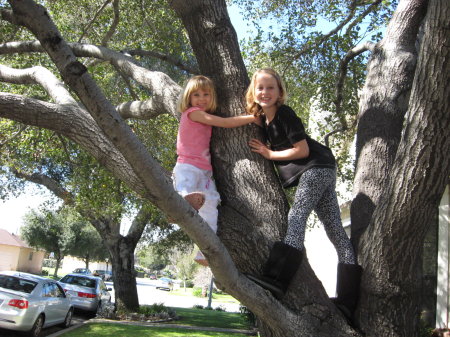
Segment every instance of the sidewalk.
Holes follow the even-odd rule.
[[[58,332],[46,337],[55,337],[63,335],[63,334],[83,326],[83,325],[92,323],[117,324],[143,326],[165,328],[180,328],[190,330],[221,332],[238,333],[253,336],[257,335],[257,331],[253,330],[229,329],[225,328],[203,327],[192,326],[188,325],[183,325],[163,323],[127,321],[120,321],[104,319],[99,319],[95,318],[86,321],[80,324],[74,325],[67,329]]]

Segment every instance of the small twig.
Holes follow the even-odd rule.
[[[345,132],[347,129],[343,127],[342,128],[336,129],[328,133],[324,136],[324,142],[327,147],[331,147],[329,145],[329,137],[337,133],[341,132]]]
[[[78,41],[78,43],[82,43],[81,42],[87,32],[100,14],[103,10],[111,1],[112,0],[106,0],[105,2],[95,14],[92,19],[85,28],[82,32],[82,33]]]
[[[26,125],[21,125],[20,129],[10,137],[5,140],[4,142],[0,143],[0,148],[2,147],[9,142],[14,139],[18,137],[22,132],[26,130],[28,126]]]

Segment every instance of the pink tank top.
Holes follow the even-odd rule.
[[[204,170],[212,170],[210,151],[210,142],[212,130],[212,127],[198,122],[193,121],[188,117],[190,113],[201,109],[197,107],[191,107],[182,113],[177,138],[177,156],[178,154],[177,162],[190,164]]]

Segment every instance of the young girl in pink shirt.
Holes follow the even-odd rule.
[[[175,190],[189,202],[194,209],[198,210],[199,214],[209,225],[213,231],[217,231],[218,206],[220,198],[213,179],[210,152],[210,141],[213,126],[229,128],[241,126],[254,122],[258,119],[252,115],[246,115],[224,118],[213,115],[217,107],[217,99],[213,81],[207,77],[199,75],[189,79],[179,101],[178,108],[181,113],[181,117],[177,140],[177,162],[173,171],[173,181]],[[203,265],[209,265],[202,253],[198,252],[195,261]]]

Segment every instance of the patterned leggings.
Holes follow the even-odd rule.
[[[284,242],[298,249],[303,249],[307,219],[313,210],[315,211],[320,220],[323,224],[327,235],[337,251],[339,263],[356,264],[356,260],[353,248],[349,239],[342,225],[337,197],[335,189],[336,181],[336,170],[329,168],[311,168],[302,174],[299,181],[295,196],[294,202],[288,214],[288,229]]]

